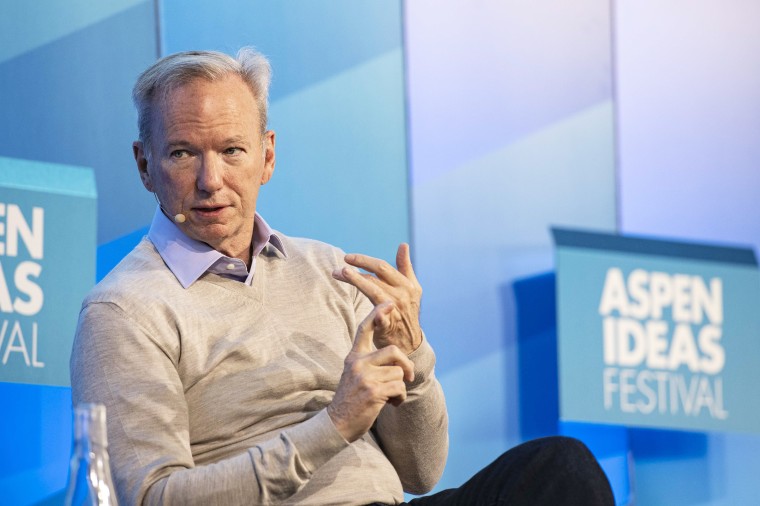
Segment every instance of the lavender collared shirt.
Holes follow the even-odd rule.
[[[249,286],[252,282],[258,255],[269,242],[287,258],[282,241],[261,216],[256,212],[254,219],[254,229],[252,241],[252,262],[250,272],[242,260],[229,257],[215,250],[207,244],[187,237],[157,206],[148,235],[149,240],[153,243],[163,260],[184,288],[188,288],[206,272],[212,273],[243,282]]]

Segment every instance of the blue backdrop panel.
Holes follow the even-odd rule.
[[[405,3],[407,29],[406,41],[411,97],[411,116],[410,131],[414,146],[412,153],[414,184],[436,177],[558,122],[611,99],[610,1],[606,0],[577,0],[573,2],[539,2],[501,1],[465,2],[446,0],[417,0]]]
[[[27,504],[62,487],[65,479],[71,438],[71,405],[70,389],[42,385],[69,385],[68,359],[81,300],[95,281],[95,183],[92,170],[53,164],[0,158],[0,204],[2,208],[0,235],[3,282],[1,287],[14,302],[14,311],[3,310],[0,326],[0,393],[4,416],[0,417],[0,496],[5,504]],[[39,288],[39,292],[21,287],[13,272],[25,265],[39,266],[39,275],[25,278]],[[15,304],[17,299],[30,303],[39,296],[41,304],[37,311],[20,314]],[[15,240],[18,216],[10,210],[13,206],[21,212],[24,232]],[[19,386],[8,382],[28,383]],[[20,332],[14,333],[17,322]]]
[[[23,2],[5,1],[2,5],[2,16],[0,16],[0,61],[8,60],[76,32],[104,20],[139,4],[151,3],[145,0],[111,0],[107,2],[94,2],[88,0],[36,0],[32,2]]]
[[[0,429],[2,433],[0,440],[0,495],[4,504],[20,506],[34,504],[49,496],[54,496],[65,486],[71,449],[72,431],[71,389],[67,388],[5,383],[0,383],[0,397],[3,403],[4,416],[0,417]],[[61,496],[55,504],[62,504]]]
[[[136,115],[131,104],[131,89],[137,74],[155,59],[155,33],[152,1],[145,1],[104,19],[97,19],[91,24],[0,63],[0,116],[9,127],[0,128],[0,156],[5,156],[91,167],[95,170],[99,195],[106,196],[98,202],[98,243],[109,241],[149,222],[153,212],[152,197],[142,189],[132,155],[131,143],[136,137]],[[69,8],[65,2],[57,2],[44,15],[66,19]],[[13,29],[21,32],[26,27],[21,23]]]
[[[253,2],[246,0],[224,0],[212,3],[195,0],[161,0],[163,54],[192,49],[214,49],[233,54],[243,45],[253,45],[266,54],[272,62],[274,71],[270,99],[275,101],[400,47],[401,41],[400,2],[395,0],[380,2],[369,0],[298,0],[283,2]]]
[[[760,170],[760,145],[757,140],[760,129],[760,58],[760,33],[756,28],[760,13],[760,3],[752,1],[678,0],[614,1],[615,67],[619,139],[621,232],[753,245],[760,248]],[[643,504],[677,506],[699,504],[723,506],[758,503],[757,473],[760,468],[760,435],[706,433],[697,452],[670,447],[658,453],[662,440],[672,437],[645,430],[633,440],[634,456],[645,450],[635,461],[638,503]]]
[[[614,148],[609,1],[601,0],[574,2],[470,2],[423,0],[404,3],[410,127],[413,226],[418,276],[425,290],[422,306],[422,323],[436,351],[438,374],[447,396],[451,422],[451,451],[441,488],[460,484],[503,451],[547,427],[521,417],[520,374],[513,280],[552,269],[553,260],[548,225],[559,224],[611,229],[615,227]]]
[[[136,117],[130,101],[131,88],[137,73],[155,59],[156,49],[154,6],[151,0],[121,0],[96,4],[83,0],[67,2],[44,0],[37,2],[5,3],[0,21],[0,115],[4,121],[0,131],[0,155],[93,168],[99,194],[104,197],[99,202],[97,241],[103,242],[122,235],[147,222],[152,214],[151,198],[139,183],[132,158],[130,143],[136,136]],[[71,446],[71,397],[70,388],[0,383],[4,415],[0,419],[0,503],[16,505],[36,504],[48,496],[54,505],[62,502],[58,492],[65,485]],[[77,248],[67,247],[61,251],[59,243],[68,228],[94,226],[96,214],[94,200],[92,206],[67,205],[53,215],[46,215],[50,247],[57,246],[50,260],[64,264],[94,260],[95,236],[91,238],[86,254],[71,258]],[[83,292],[73,284],[66,293],[48,296],[44,304],[60,308],[67,316],[59,322],[63,339],[71,339]],[[55,349],[56,358],[68,365],[69,345]],[[94,280],[93,264],[88,274],[77,280],[91,286]],[[45,266],[44,274],[51,272],[52,266]],[[136,205],[143,198],[146,205]]]
[[[622,232],[747,244],[760,247],[760,172],[757,168],[760,161],[760,59],[760,32],[756,29],[760,14],[760,2],[740,0],[717,1],[713,0],[643,0],[639,1],[619,1],[615,11],[617,103],[620,134],[620,197]]]
[[[349,0],[331,1],[325,0],[266,3],[232,0],[217,2],[165,0],[161,2],[163,45],[165,54],[191,49],[214,49],[234,54],[240,46],[253,45],[272,60],[273,82],[271,90],[270,126],[277,134],[277,165],[272,181],[262,189],[258,209],[272,226],[287,234],[321,239],[346,249],[394,260],[397,243],[410,240],[408,206],[401,22],[400,3]]]
[[[590,1],[564,6],[555,3],[485,2],[474,9],[468,3],[423,1],[406,4],[411,149],[415,240],[424,264],[422,274],[428,291],[426,324],[446,335],[478,335],[478,347],[463,339],[449,342],[439,351],[445,363],[453,365],[489,354],[503,347],[503,322],[512,329],[511,314],[502,320],[497,288],[515,278],[551,268],[551,247],[547,224],[576,223],[600,228],[615,227],[613,130],[609,68],[608,2]],[[453,237],[478,250],[476,262],[460,262],[461,250],[451,246]],[[571,15],[578,23],[568,24],[558,21]],[[488,74],[490,79],[474,80],[470,76]],[[563,87],[548,86],[547,82],[563,82]],[[451,307],[457,307],[457,317],[452,319]],[[529,113],[521,108],[530,103]]]
[[[556,275],[552,272],[519,279],[514,282],[515,310],[517,327],[520,431],[522,437],[527,440],[559,433],[582,440],[588,446],[600,463],[610,482],[618,506],[628,504],[632,498],[630,468],[630,456],[627,427],[559,421],[559,392],[557,350]]]

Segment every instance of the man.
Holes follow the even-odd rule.
[[[142,183],[159,203],[149,234],[87,297],[82,308],[71,361],[73,402],[96,401],[107,405],[111,460],[118,497],[123,504],[394,504],[403,501],[403,492],[425,493],[433,487],[443,471],[448,445],[446,408],[441,388],[434,375],[435,356],[419,325],[420,285],[416,280],[406,244],[399,247],[395,269],[384,261],[358,254],[348,255],[317,241],[291,238],[272,230],[255,209],[259,188],[270,180],[275,166],[275,133],[266,129],[269,64],[260,54],[244,48],[236,59],[214,52],[185,52],[161,59],[140,76],[133,92],[141,137],[132,147]],[[508,453],[462,488],[425,498],[433,504],[481,503],[480,492],[494,497],[526,490],[531,501],[547,486],[536,466],[566,471],[575,466],[601,473],[586,449],[573,441],[547,441]],[[578,482],[584,497],[599,495],[584,473],[570,471],[562,484]],[[555,454],[572,455],[572,465],[560,464]],[[612,498],[602,474],[602,499]],[[503,493],[506,472],[514,483]]]

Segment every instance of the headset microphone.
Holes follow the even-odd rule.
[[[174,222],[178,224],[184,223],[186,221],[186,217],[183,213],[178,213],[173,216]],[[170,214],[164,207],[158,198],[156,193],[154,191],[154,197],[160,208],[165,215],[170,216]]]

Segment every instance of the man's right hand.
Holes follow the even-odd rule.
[[[414,376],[414,364],[399,348],[393,345],[376,350],[373,344],[374,329],[390,325],[389,313],[395,308],[389,302],[375,307],[359,326],[352,349],[344,361],[344,369],[333,400],[327,409],[329,415],[336,428],[347,441],[352,442],[359,438],[369,430],[382,409],[388,402],[397,405],[404,401],[407,395],[405,381],[412,381]]]

